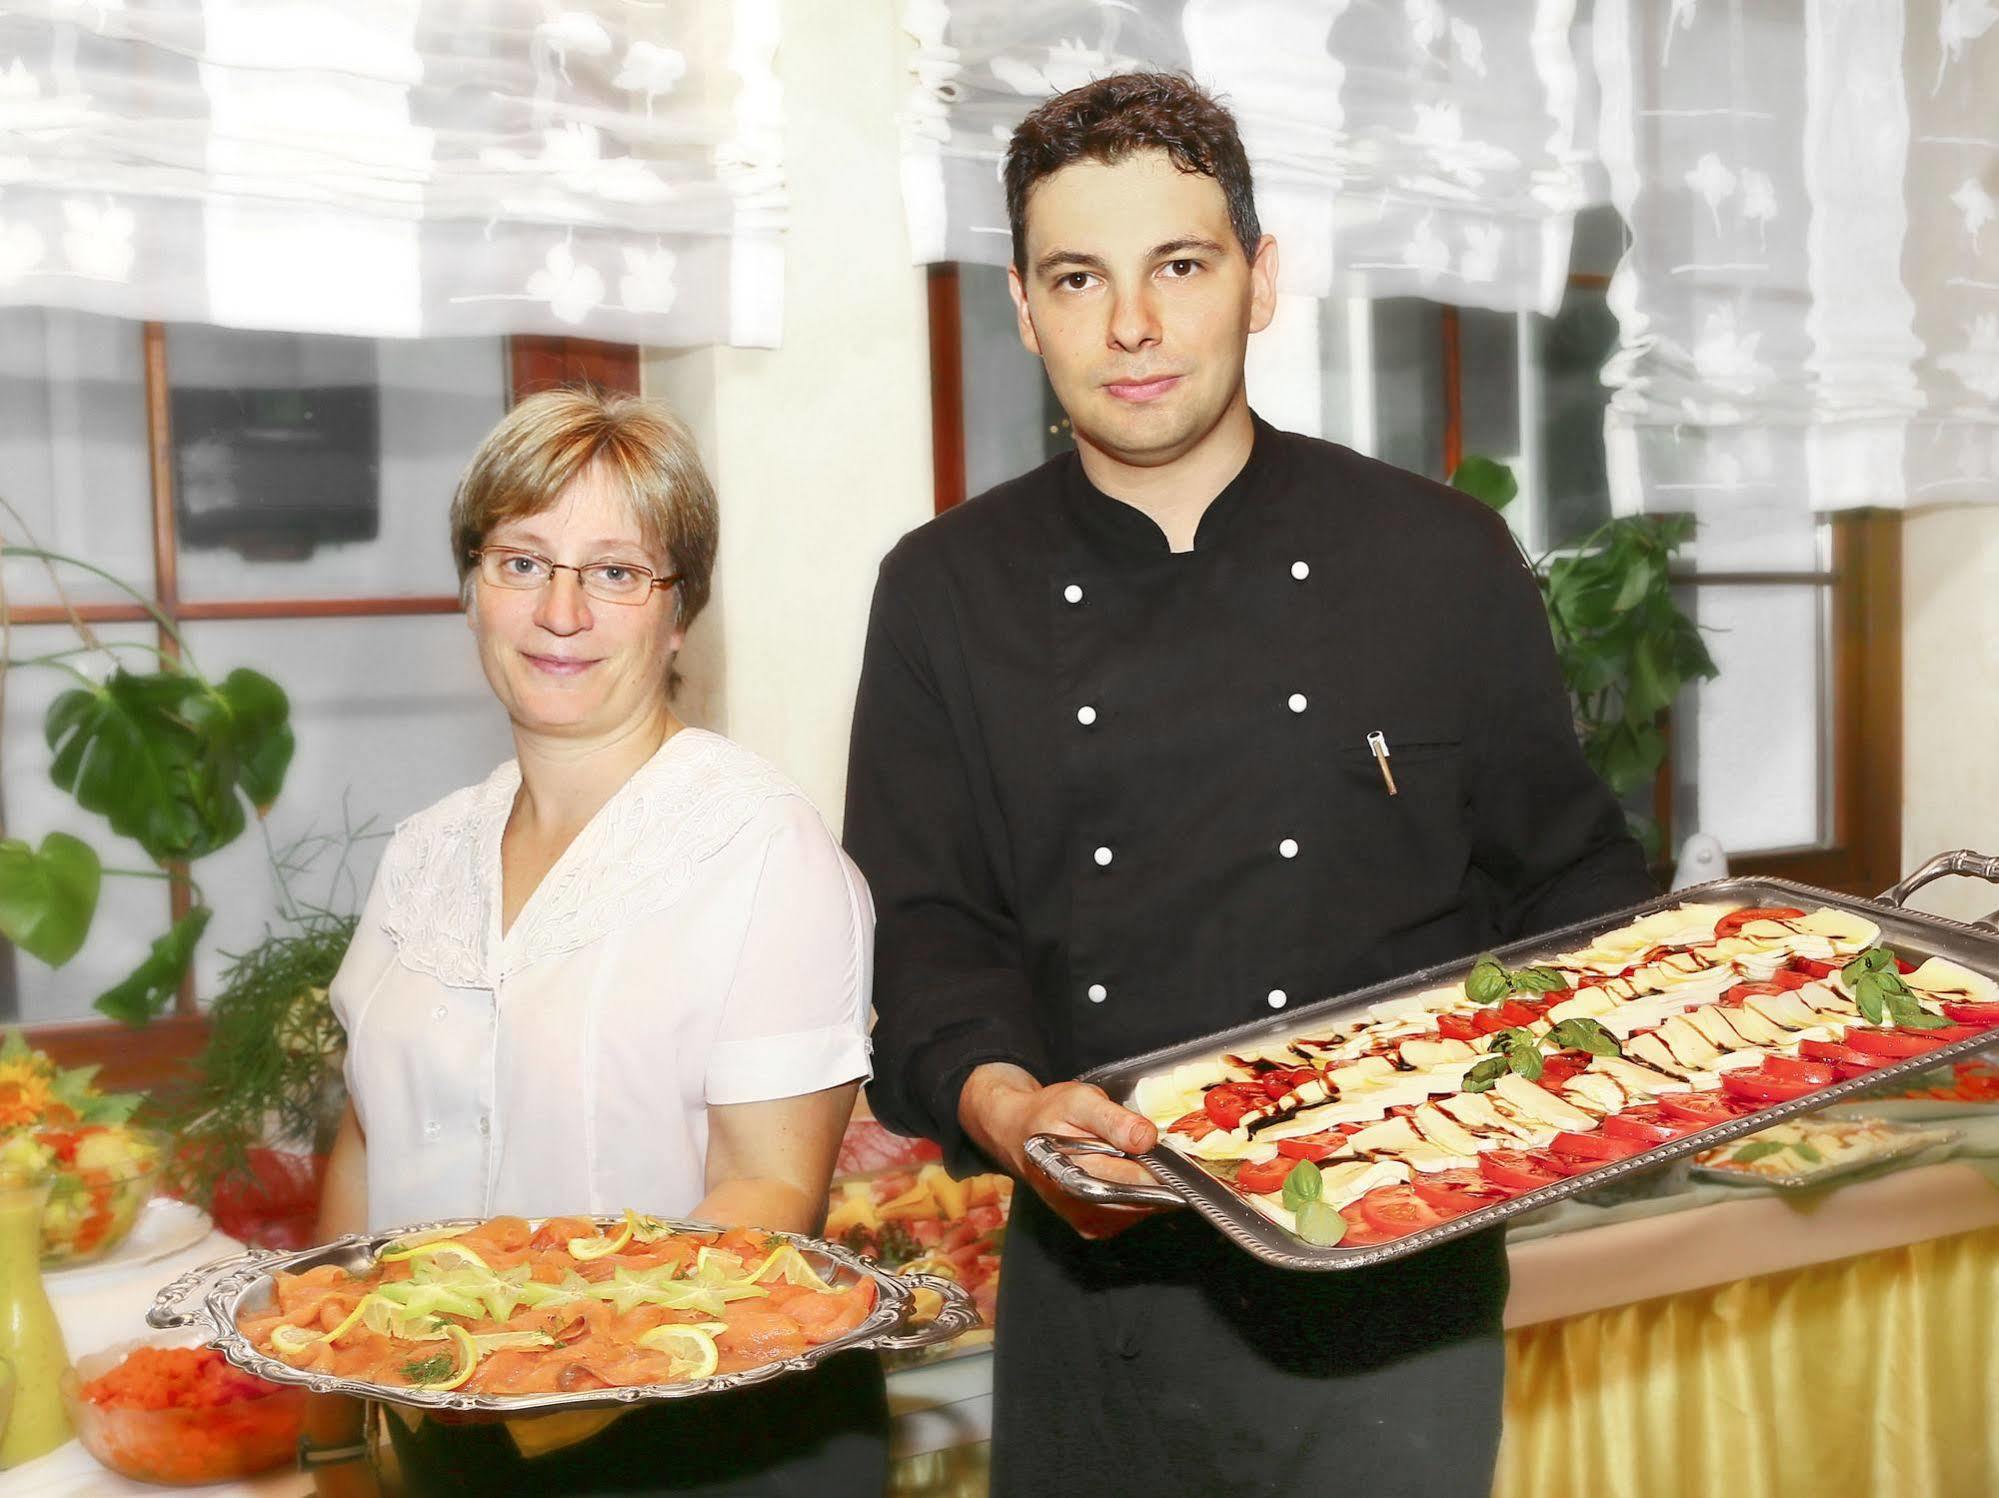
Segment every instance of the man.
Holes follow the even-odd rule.
[[[845,833],[878,901],[874,1108],[891,1126],[939,1140],[959,1170],[994,1161],[1023,1180],[1006,1254],[997,1367],[993,1490],[997,1495],[1295,1493],[1326,1484],[1365,1494],[1485,1494],[1491,1485],[1502,1385],[1503,1243],[1491,1232],[1363,1272],[1293,1275],[1258,1264],[1193,1215],[1094,1207],[1061,1194],[1022,1159],[1023,1140],[1045,1130],[1149,1148],[1153,1126],[1073,1079],[1083,1070],[1647,898],[1654,892],[1617,806],[1580,756],[1535,587],[1499,519],[1471,499],[1335,446],[1278,432],[1252,416],[1243,393],[1244,346],[1274,311],[1277,247],[1257,226],[1247,162],[1230,116],[1183,79],[1133,73],[1055,97],[1018,127],[1005,164],[1019,330],[1072,421],[1077,449],[921,527],[886,558],[877,587],[854,724]],[[1144,1181],[1141,1166],[1112,1161],[1099,1174]],[[1384,737],[1395,787],[1368,745]]]

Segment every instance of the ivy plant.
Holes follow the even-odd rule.
[[[1586,759],[1621,801],[1653,781],[1667,753],[1666,714],[1685,684],[1719,674],[1696,625],[1675,602],[1669,565],[1674,553],[1694,535],[1694,520],[1684,515],[1645,515],[1613,518],[1579,542],[1529,560],[1540,589]],[[1453,485],[1499,510],[1517,496],[1517,483],[1508,466],[1487,457],[1467,456],[1450,478]],[[1651,818],[1626,810],[1633,830],[1653,857],[1662,852],[1663,834]]]
[[[280,793],[294,748],[287,696],[276,683],[254,670],[236,669],[218,681],[202,673],[185,638],[142,594],[105,570],[78,558],[0,539],[0,554],[40,560],[56,582],[78,645],[18,659],[8,648],[1,670],[44,669],[66,674],[75,684],[52,702],[44,722],[54,784],[143,850],[153,868],[107,868],[89,842],[54,831],[34,845],[18,835],[0,836],[0,932],[22,950],[58,968],[75,956],[89,935],[105,877],[141,877],[185,882],[194,896],[188,912],[157,938],[136,970],[94,1000],[99,1011],[130,1024],[141,1024],[166,1008],[184,978],[212,913],[185,864],[232,843],[248,826],[247,806],[260,818]],[[108,581],[146,608],[173,648],[102,640],[61,593],[60,571],[83,571]],[[143,655],[142,669],[129,669],[120,651]]]

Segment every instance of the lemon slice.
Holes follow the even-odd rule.
[[[690,1380],[707,1378],[717,1372],[719,1352],[715,1339],[716,1334],[727,1329],[723,1322],[662,1325],[642,1334],[638,1340],[641,1346],[669,1353],[669,1375]]]
[[[791,1285],[808,1287],[818,1291],[829,1292],[834,1288],[816,1272],[794,1244],[785,1243],[771,1254],[749,1277],[752,1283],[761,1282],[775,1273]]]
[[[363,1318],[371,1297],[364,1296],[347,1316],[334,1328],[325,1334],[325,1340],[331,1343],[336,1341],[347,1331]]]
[[[303,1328],[290,1325],[279,1325],[272,1330],[269,1339],[272,1350],[281,1357],[288,1360],[302,1353],[311,1346],[321,1340],[321,1334],[307,1331]]]
[[[468,1267],[491,1272],[488,1264],[477,1252],[466,1246],[447,1240],[437,1240],[398,1250],[384,1252],[378,1256],[379,1261],[385,1263],[405,1260],[424,1259],[440,1265],[454,1259]]]
[[[704,1245],[698,1252],[688,1279],[710,1284],[720,1284],[742,1279],[743,1261],[733,1253]]]
[[[577,1237],[568,1240],[567,1247],[569,1253],[573,1258],[586,1261],[598,1259],[619,1251],[631,1241],[636,1224],[635,1215],[628,1209],[621,1229],[615,1236]]]
[[[454,1239],[467,1232],[470,1228],[449,1228],[415,1234],[396,1240],[393,1247],[386,1247],[376,1254],[377,1262],[388,1262],[410,1257],[417,1251]]]
[[[444,1329],[458,1356],[458,1367],[452,1377],[444,1381],[423,1383],[415,1386],[430,1391],[449,1391],[462,1385],[470,1378],[480,1359],[481,1351],[471,1335],[455,1324],[446,1323]]]

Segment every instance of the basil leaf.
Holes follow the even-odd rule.
[[[1321,1171],[1316,1164],[1308,1160],[1300,1160],[1287,1175],[1283,1183],[1282,1196],[1285,1205],[1295,1212],[1305,1203],[1317,1200],[1320,1196],[1323,1183]]]
[[[1537,1044],[1530,1041],[1523,1044],[1517,1043],[1509,1048],[1508,1059],[1514,1071],[1531,1082],[1543,1074],[1543,1053]]]
[[[1908,1018],[1897,1021],[1906,1028],[1922,1030],[1930,1030],[1948,1027],[1952,1022],[1945,1017],[1933,1014],[1917,1005],[1912,998],[1911,1003],[1912,1011]]]
[[[1467,1072],[1462,1085],[1466,1092],[1477,1093],[1490,1090],[1496,1082],[1508,1069],[1507,1059],[1498,1055],[1479,1062]]]
[[[1621,1044],[1599,1021],[1585,1017],[1578,1017],[1565,1023],[1573,1039],[1570,1043],[1576,1048],[1597,1056],[1622,1056]]]
[[[1736,1147],[1730,1158],[1735,1164],[1748,1164],[1775,1154],[1783,1150],[1785,1146],[1778,1142],[1766,1140],[1756,1140]]]
[[[1863,1016],[1871,1023],[1878,1026],[1885,1022],[1885,1003],[1870,975],[1859,986],[1854,996],[1856,1004]]]
[[[1494,1004],[1504,999],[1511,990],[1511,984],[1504,968],[1492,956],[1483,956],[1475,963],[1465,982],[1465,994],[1474,1002],[1484,1005]]]
[[[1809,1143],[1802,1141],[1790,1147],[1793,1154],[1815,1165],[1824,1163],[1823,1156],[1817,1148]]]
[[[1335,1246],[1343,1239],[1348,1225],[1342,1214],[1324,1200],[1307,1200],[1301,1207],[1295,1210],[1296,1232],[1299,1237],[1316,1246]]]
[[[1568,986],[1567,979],[1563,974],[1547,968],[1530,968],[1521,970],[1514,975],[1515,986],[1522,990],[1537,993],[1548,993],[1566,990]]]

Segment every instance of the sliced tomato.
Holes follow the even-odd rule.
[[[1450,1215],[1427,1203],[1409,1184],[1373,1188],[1358,1200],[1362,1216],[1390,1238],[1400,1237],[1448,1220]]]
[[[1258,1162],[1245,1161],[1238,1166],[1235,1183],[1244,1191],[1257,1194],[1266,1194],[1281,1190],[1285,1179],[1298,1164],[1296,1160],[1280,1154],[1266,1161]]]
[[[1670,1141],[1691,1130],[1683,1121],[1670,1121],[1654,1107],[1639,1107],[1612,1114],[1604,1119],[1601,1127],[1604,1135],[1635,1140],[1647,1146]]]
[[[1973,1038],[1982,1033],[1982,1027],[1965,1024],[1954,1024],[1923,1030],[1909,1030],[1905,1027],[1897,1027],[1908,1033],[1921,1035],[1940,1044],[1949,1044]]]
[[[1918,965],[1898,956],[1895,961],[1898,972],[1905,976],[1916,971]]]
[[[1475,1023],[1475,1017],[1467,1014],[1443,1013],[1438,1016],[1438,1031],[1441,1038],[1470,1042],[1481,1034]]]
[[[1716,1092],[1694,1092],[1685,1094],[1662,1094],[1656,1104],[1667,1117],[1683,1120],[1698,1130],[1734,1120],[1747,1110]]]
[[[1958,1023],[1983,1029],[1999,1026],[1999,1003],[1984,1003],[1943,1001],[1941,1007],[1947,1016]]]
[[[1215,1131],[1216,1124],[1204,1108],[1186,1114],[1175,1120],[1169,1127],[1169,1131],[1184,1134],[1196,1140],[1203,1138]]]
[[[1476,1035],[1482,1036],[1491,1034],[1510,1027],[1510,1023],[1494,1008],[1487,1008],[1480,1011],[1471,1018]]]
[[[1537,1079],[1538,1084],[1545,1089],[1559,1094],[1564,1083],[1586,1070],[1589,1058],[1586,1053],[1563,1052],[1546,1058],[1543,1063],[1543,1071]]]
[[[1794,920],[1803,918],[1805,914],[1803,910],[1791,907],[1766,907],[1762,908],[1747,908],[1732,912],[1718,920],[1714,927],[1716,940],[1724,939],[1738,935],[1747,924],[1760,920]]]
[[[1920,1032],[1857,1026],[1850,1026],[1844,1032],[1845,1043],[1854,1049],[1892,1060],[1922,1054],[1940,1047],[1944,1042],[1932,1038],[1937,1032]]]
[[[1761,1107],[1802,1097],[1818,1089],[1821,1084],[1785,1078],[1759,1069],[1726,1072],[1721,1079],[1723,1089],[1730,1097]]]
[[[1341,1215],[1347,1224],[1346,1231],[1340,1242],[1340,1247],[1360,1247],[1376,1245],[1390,1241],[1401,1234],[1386,1232],[1377,1227],[1364,1216],[1359,1203],[1353,1203],[1341,1209]]]
[[[1739,1004],[1748,997],[1754,995],[1775,995],[1787,991],[1782,985],[1773,982],[1746,982],[1732,986],[1723,994],[1723,1003]]]
[[[1551,1004],[1547,1002],[1528,1001],[1515,998],[1504,1000],[1497,1008],[1498,1015],[1509,1027],[1520,1027],[1530,1025],[1541,1019]]]
[[[1838,969],[1836,964],[1800,957],[1793,957],[1790,964],[1792,969],[1804,974],[1809,979],[1824,979],[1833,975]]]
[[[1204,1110],[1217,1127],[1224,1130],[1233,1130],[1239,1125],[1243,1116],[1250,1108],[1260,1106],[1266,1099],[1261,1089],[1250,1084],[1222,1083],[1209,1089],[1203,1099]]]
[[[1410,1184],[1423,1201],[1449,1216],[1457,1216],[1506,1199],[1511,1193],[1497,1186],[1475,1169],[1454,1169],[1431,1173],[1418,1172]]]
[[[1318,1133],[1279,1141],[1276,1146],[1281,1156],[1294,1160],[1304,1159],[1315,1161],[1321,1160],[1344,1144],[1346,1136],[1336,1128]]]
[[[1500,1149],[1481,1152],[1478,1158],[1478,1171],[1493,1184],[1515,1192],[1527,1192],[1565,1179],[1567,1172],[1553,1159],[1538,1151]]]
[[[1773,977],[1772,981],[1778,988],[1788,991],[1802,988],[1813,980],[1810,975],[1788,967],[1777,972]]]
[[[1807,1083],[1815,1088],[1831,1085],[1838,1077],[1832,1066],[1809,1059],[1794,1059],[1773,1054],[1764,1060],[1761,1070],[1767,1074],[1787,1080]]]
[[[1870,1071],[1886,1064],[1890,1058],[1862,1051],[1838,1042],[1806,1040],[1800,1043],[1800,1055],[1808,1060],[1833,1066],[1843,1078],[1865,1071]]]
[[[1556,1156],[1589,1161],[1593,1163],[1620,1160],[1642,1152],[1652,1146],[1647,1142],[1594,1131],[1587,1133],[1565,1132],[1556,1135],[1547,1148]]]
[[[1318,1079],[1318,1073],[1309,1067],[1283,1068],[1279,1067],[1265,1073],[1257,1079],[1267,1099],[1278,1100],[1304,1083]]]

